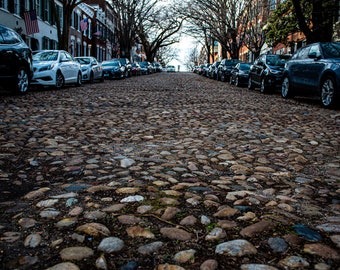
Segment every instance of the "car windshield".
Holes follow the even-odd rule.
[[[77,61],[81,64],[90,64],[90,59],[88,58],[76,58],[76,62]]]
[[[251,65],[249,64],[240,64],[240,70],[249,70]]]
[[[281,58],[279,55],[268,55],[266,58],[266,64],[270,65],[271,66],[275,66],[284,67],[285,63],[286,63],[286,59]]]
[[[234,66],[241,61],[237,59],[229,59],[231,60],[227,60],[225,63],[226,66]]]
[[[102,66],[115,66],[119,67],[119,62],[113,61],[115,62],[104,62],[103,61]]]
[[[33,57],[33,61],[56,61],[58,58],[58,52],[53,51],[49,51],[47,52],[40,52],[34,55]]]
[[[123,65],[127,64],[126,63],[126,59],[122,58],[118,58],[113,60],[118,61]]]
[[[340,43],[324,43],[326,44],[321,44],[322,49],[323,49],[325,59],[326,58],[340,58]]]

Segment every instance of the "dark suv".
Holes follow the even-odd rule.
[[[209,66],[208,71],[208,77],[212,79],[217,79],[217,75],[218,67],[220,63],[220,61],[216,61],[211,65]]]
[[[18,33],[11,29],[0,24],[0,86],[5,86],[9,89],[13,89],[16,93],[23,93],[27,92],[29,85],[30,80],[33,74],[32,59],[32,51],[23,40]]]
[[[290,57],[290,55],[263,54],[258,57],[254,62],[250,69],[249,74],[248,85],[248,89],[255,89],[255,87],[259,87],[261,93],[266,93],[272,91],[277,88],[281,87],[282,79],[284,68],[285,63]]]
[[[229,81],[230,79],[231,70],[232,70],[237,63],[241,62],[241,60],[237,59],[223,59],[218,66],[217,71],[217,80],[225,81]]]
[[[310,96],[316,95],[320,97],[321,104],[327,108],[335,107],[339,105],[340,97],[340,42],[331,42],[329,43],[313,43],[299,49],[286,64],[285,69],[281,92],[282,97],[287,98],[292,97],[297,94],[301,95]]]
[[[129,59],[125,58],[115,58],[111,60],[118,61],[119,61],[123,67],[124,71],[124,74],[125,78],[130,77],[131,77],[131,69],[132,67],[130,62]]]

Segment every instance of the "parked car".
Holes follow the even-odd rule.
[[[139,64],[141,68],[141,74],[143,75],[147,75],[152,73],[152,68],[150,62],[146,61],[142,61],[144,62],[139,62]]]
[[[131,76],[131,64],[128,58],[114,58],[110,60],[115,61],[119,61],[121,64],[123,68],[123,72],[126,79],[127,78]]]
[[[202,74],[200,74],[206,77],[208,77],[209,68],[211,64],[208,63],[203,66]]]
[[[33,74],[32,57],[32,51],[23,40],[18,33],[11,29],[0,24],[0,86],[7,86],[8,89],[13,90],[17,93],[26,93],[28,89],[31,78]]]
[[[82,77],[81,66],[68,52],[61,50],[43,50],[33,55],[33,67],[34,73],[33,77],[31,81],[31,85],[40,86],[46,86],[53,87],[57,89],[61,89],[64,85],[69,84],[75,84],[76,86],[80,86],[82,82]]]
[[[208,77],[212,79],[217,79],[217,75],[218,67],[220,63],[220,61],[216,61],[211,65],[209,66],[208,71]]]
[[[232,69],[230,77],[230,84],[234,84],[237,86],[247,85],[248,83],[249,72],[250,70],[251,65],[250,63],[246,63],[240,62],[241,63],[237,63],[235,67]]]
[[[156,68],[156,72],[162,72],[163,68],[161,64],[157,62],[154,63],[154,64]]]
[[[168,65],[167,68],[167,72],[176,72],[175,66],[173,65]]]
[[[131,75],[133,76],[137,76],[141,75],[141,68],[139,64],[135,62],[131,64]]]
[[[293,97],[296,95],[315,96],[319,96],[322,105],[327,108],[335,107],[339,105],[340,97],[340,42],[319,43],[313,43],[299,49],[286,64],[283,76],[283,81],[281,89],[281,94],[283,98],[288,98]]]
[[[192,72],[198,74],[199,72],[199,66],[195,66],[192,68]]]
[[[198,68],[198,72],[196,72],[200,75],[203,75],[205,64],[201,64]]]
[[[104,81],[104,79],[102,67],[98,62],[96,58],[88,56],[84,56],[82,57],[75,57],[75,60],[79,62],[81,64],[82,76],[82,81],[93,83],[95,80]]]
[[[222,59],[221,62],[218,67],[217,76],[217,80],[224,81],[222,82],[229,81],[232,68],[238,63],[242,61],[238,59]]]
[[[279,87],[281,87],[282,81],[283,76],[284,66],[286,62],[290,57],[290,55],[265,54],[264,54],[262,54],[256,59],[255,59],[254,63],[251,67],[249,73],[248,85],[248,89],[254,89],[259,86],[261,93],[267,93],[274,90]]]
[[[119,61],[115,60],[110,60],[106,61],[103,61],[102,64],[103,71],[104,75],[104,79],[121,79],[125,78],[125,72],[126,70]]]

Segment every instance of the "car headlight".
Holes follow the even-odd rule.
[[[49,64],[51,65],[47,65],[40,68],[39,71],[53,70],[52,69],[54,68],[55,64]]]
[[[268,70],[268,74],[271,74],[269,73],[274,74],[278,74],[282,71],[276,70]]]

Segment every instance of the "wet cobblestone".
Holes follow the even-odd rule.
[[[313,99],[284,100],[277,93],[265,95],[189,73],[161,73],[64,89],[32,91],[22,97],[1,93],[0,101],[0,269],[256,269],[339,269],[340,223],[340,154],[339,150],[340,110],[325,110]]]

